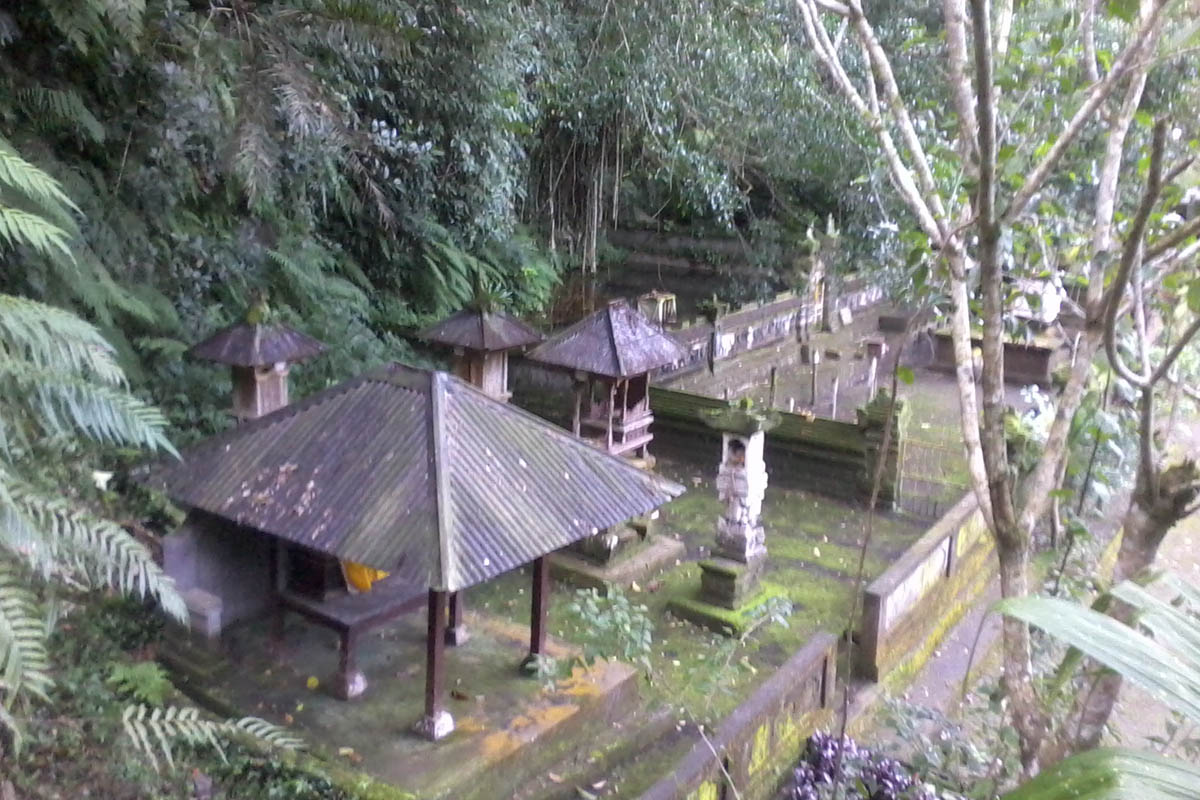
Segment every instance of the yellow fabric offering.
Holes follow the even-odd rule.
[[[354,562],[344,561],[342,565],[344,576],[350,589],[362,592],[367,592],[371,590],[373,584],[389,576],[388,572],[368,567]]]

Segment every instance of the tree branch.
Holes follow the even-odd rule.
[[[1153,0],[1152,9],[1132,41],[1115,61],[1109,73],[1089,91],[1087,96],[1044,157],[1033,169],[1023,185],[1014,196],[1008,208],[1002,216],[1002,221],[1009,222],[1020,216],[1033,197],[1041,188],[1066,151],[1079,135],[1100,105],[1109,97],[1119,81],[1123,79],[1149,44],[1156,40],[1158,25],[1162,10],[1169,0]]]
[[[977,147],[976,134],[978,127],[975,115],[975,108],[966,69],[967,51],[965,19],[966,13],[964,0],[944,0],[943,9],[946,31],[949,80],[953,102],[958,121],[960,154],[967,165],[973,165],[977,157]]]

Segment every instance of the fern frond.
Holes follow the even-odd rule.
[[[91,0],[121,37],[128,43],[136,48],[137,41],[141,35],[143,28],[143,20],[145,12],[145,0]]]
[[[279,156],[276,144],[266,126],[247,112],[239,121],[233,144],[233,169],[245,188],[248,200],[254,207],[273,196],[273,184]]]
[[[43,545],[42,550],[61,566],[73,568],[75,576],[116,589],[127,595],[143,598],[152,597],[168,615],[181,622],[187,620],[187,609],[171,578],[165,574],[146,547],[120,526],[73,506],[61,498],[47,496],[27,485],[14,480],[8,489],[12,509],[26,520],[32,533]]]
[[[398,13],[394,4],[376,2],[372,0],[324,0],[304,8],[292,8],[278,12],[277,17],[293,37],[315,33],[322,43],[336,52],[344,52],[399,61],[410,57],[413,43],[424,37],[424,32],[410,15]]]
[[[42,87],[29,87],[16,92],[16,100],[28,116],[43,124],[47,122],[65,126],[94,143],[102,143],[105,138],[105,130],[102,124],[88,108],[78,93],[70,89],[61,90]]]
[[[17,697],[25,691],[44,700],[52,682],[49,674],[50,666],[45,644],[47,635],[46,625],[38,612],[36,597],[28,590],[14,566],[0,554],[0,680],[6,688],[7,696],[2,698],[3,704],[10,708]]]
[[[95,383],[84,377],[27,362],[7,359],[0,361],[0,397],[7,395],[10,403],[17,408],[24,408],[34,423],[45,432],[53,435],[81,433],[99,442],[134,445],[177,454],[165,435],[166,419],[159,410],[118,388]]]
[[[0,136],[0,185],[28,198],[41,207],[52,212],[65,207],[78,213],[78,208],[63,191],[55,179],[20,156],[10,143]]]
[[[73,259],[73,255],[68,245],[68,237],[65,231],[40,216],[0,203],[0,240],[4,240],[12,247],[28,246],[52,259],[57,259],[65,256],[69,260]]]
[[[96,328],[69,311],[25,298],[0,294],[0,350],[12,357],[27,360],[41,368],[62,370],[91,378],[112,386],[125,386],[125,377],[115,359],[113,350]]]
[[[144,705],[129,705],[124,712],[121,720],[127,736],[138,750],[148,758],[155,770],[159,770],[158,754],[162,755],[170,766],[174,765],[170,742],[174,740],[182,740],[197,745],[207,745],[213,747],[221,758],[226,759],[220,740],[236,735],[247,735],[273,748],[291,750],[303,749],[303,742],[284,729],[260,719],[251,717],[222,721],[202,719],[197,709],[173,707],[162,709],[151,709]]]

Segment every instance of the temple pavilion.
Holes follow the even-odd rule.
[[[418,336],[428,342],[452,348],[452,370],[455,375],[476,386],[497,400],[506,401],[512,396],[508,386],[508,358],[510,352],[541,342],[543,338],[541,333],[510,314],[481,306],[462,310],[422,331]]]
[[[575,386],[572,429],[575,434],[591,440],[616,456],[639,452],[645,458],[652,438],[650,427],[653,419],[649,399],[649,374],[656,369],[682,360],[686,354],[682,347],[625,300],[614,300],[606,306],[556,335],[529,352],[528,359],[569,371],[574,378]]]
[[[184,591],[199,591],[214,601],[277,614],[291,610],[341,633],[340,686],[351,697],[366,684],[354,666],[355,639],[371,626],[422,604],[427,606],[425,709],[416,729],[430,739],[445,736],[455,725],[443,702],[443,674],[448,595],[532,562],[533,582],[529,654],[544,653],[549,583],[546,555],[629,518],[652,511],[683,491],[682,487],[612,456],[516,407],[502,403],[452,375],[391,364],[344,382],[184,449],[179,460],[162,461],[139,469],[134,476],[188,508],[189,570],[177,566]],[[298,554],[308,552],[388,573],[367,592],[306,592],[293,571]]]

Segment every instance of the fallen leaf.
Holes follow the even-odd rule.
[[[632,592],[641,592],[641,588],[637,582],[633,580],[630,587]]]
[[[604,788],[607,784],[607,780],[600,780],[591,784],[591,789],[598,791]]]
[[[314,690],[318,688],[320,682],[318,678],[314,676],[309,676],[306,682],[306,685],[309,690]]]
[[[557,784],[562,782],[562,777],[554,772],[547,773],[547,778],[552,782]]]
[[[471,699],[468,694],[457,689],[452,689],[450,692],[451,697],[456,700],[465,701]]]
[[[284,713],[283,718],[285,725],[289,725],[293,724],[294,720],[293,715]]]

